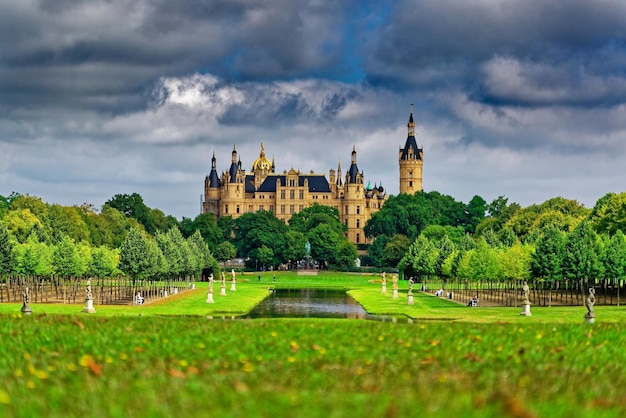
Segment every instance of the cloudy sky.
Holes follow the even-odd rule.
[[[467,202],[476,194],[489,202],[501,195],[525,207],[560,195],[592,207],[601,195],[626,190],[626,1],[578,0],[385,0],[182,0],[3,0],[0,4],[0,196],[16,192],[38,196],[48,203],[101,205],[117,193],[140,193],[147,205],[179,218],[197,216],[213,152],[220,173],[228,168],[234,145],[247,170],[259,153],[261,141],[280,172],[291,168],[326,173],[340,162],[346,171],[355,145],[359,167],[368,182],[382,184],[390,194],[398,194],[398,149],[405,143],[410,103],[414,103],[417,142],[424,147],[424,187]]]

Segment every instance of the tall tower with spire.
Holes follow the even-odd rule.
[[[423,148],[418,148],[415,137],[415,124],[413,118],[413,104],[411,104],[409,121],[407,125],[408,129],[408,133],[404,148],[400,148],[399,153],[399,193],[413,194],[423,190],[422,179],[423,157]]]

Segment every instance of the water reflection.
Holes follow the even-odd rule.
[[[316,318],[343,318],[376,320],[392,322],[408,322],[406,317],[401,318],[388,316],[371,315],[367,313],[361,305],[343,290],[315,289],[276,289],[244,318],[305,318],[309,317]]]

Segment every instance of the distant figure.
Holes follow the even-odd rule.
[[[86,300],[91,300],[93,299],[91,285],[91,279],[89,279],[87,280],[86,293]]]
[[[30,287],[26,286],[23,295],[23,303],[27,306],[30,300],[29,297],[29,288]]]
[[[138,291],[136,295],[136,303],[139,304],[143,304],[144,302],[144,298],[139,291]]]
[[[522,288],[523,298],[523,303],[525,304],[529,304],[529,287],[526,281],[524,281],[523,284]]]
[[[258,275],[258,282],[262,281],[261,280],[261,275]]]
[[[276,276],[274,273],[273,277],[273,281],[276,282]]]
[[[472,307],[477,307],[478,305],[478,298],[475,296],[469,301],[467,306]]]
[[[443,296],[444,290],[441,288],[435,292],[435,296],[439,296],[437,297]]]
[[[591,318],[595,317],[594,311],[595,297],[595,289],[593,288],[589,288],[589,294],[586,300],[586,305],[588,312],[585,316]]]

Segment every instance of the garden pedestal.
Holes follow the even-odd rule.
[[[85,306],[82,311],[84,313],[94,313],[96,312],[93,306],[93,299],[86,299],[85,302]]]

